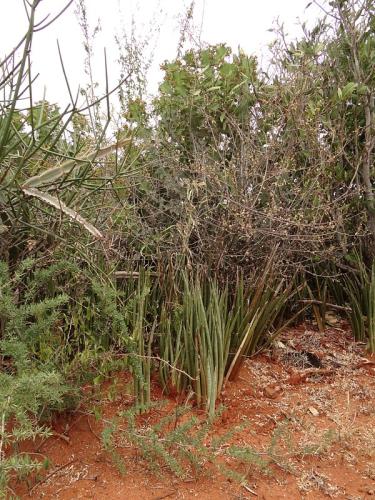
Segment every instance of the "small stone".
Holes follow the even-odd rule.
[[[282,392],[282,388],[279,386],[274,386],[270,385],[272,386],[268,386],[264,389],[264,393],[268,398],[272,399],[276,399]]]
[[[275,346],[281,349],[286,349],[286,345],[282,342],[280,341],[276,341],[275,344]]]
[[[339,323],[339,320],[336,314],[332,311],[328,311],[325,316],[325,319],[327,323],[331,326],[334,326]]]
[[[308,409],[311,414],[316,417],[317,416],[319,416],[319,411],[314,407],[309,407]]]

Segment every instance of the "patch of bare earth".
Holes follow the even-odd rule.
[[[352,500],[375,498],[375,360],[365,355],[363,345],[353,344],[346,324],[340,323],[320,334],[309,323],[290,330],[276,343],[272,351],[246,361],[236,382],[227,383],[221,398],[225,409],[212,428],[213,435],[222,435],[239,425],[244,427],[217,452],[217,460],[234,469],[242,478],[241,484],[225,476],[211,463],[205,464],[202,472],[182,480],[175,477],[161,466],[159,473],[151,473],[147,464],[133,448],[124,446],[117,450],[126,465],[126,473],[121,476],[108,454],[102,448],[100,436],[105,421],[110,421],[119,411],[129,409],[133,402],[129,394],[128,374],[118,374],[106,390],[106,397],[100,398],[74,414],[60,416],[53,425],[54,436],[43,442],[27,443],[24,449],[49,458],[50,468],[28,483],[16,483],[11,486],[21,498],[92,499],[201,499],[318,499],[327,497]],[[268,462],[265,468],[232,460],[225,454],[225,448],[230,445],[252,448]],[[169,397],[167,404],[142,416],[140,421],[143,426],[150,426],[164,415],[172,413],[178,402]],[[154,399],[166,399],[155,382],[153,393]],[[100,418],[94,418],[92,407],[99,409]],[[196,409],[190,413],[202,415]]]

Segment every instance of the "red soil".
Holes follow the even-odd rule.
[[[129,375],[117,373],[111,382],[105,384],[99,400],[88,403],[81,410],[59,416],[53,423],[54,436],[43,442],[25,443],[25,450],[47,456],[50,462],[49,469],[29,483],[12,483],[12,489],[22,498],[83,499],[150,499],[154,500],[191,498],[208,499],[319,499],[329,497],[352,500],[375,497],[375,376],[375,360],[365,356],[363,346],[352,342],[346,324],[340,324],[322,334],[305,324],[287,332],[270,352],[246,361],[236,382],[228,383],[222,395],[222,402],[226,408],[213,427],[213,433],[219,436],[239,424],[248,424],[246,428],[231,439],[230,444],[250,445],[266,455],[273,432],[282,426],[287,427],[291,442],[287,447],[284,437],[275,457],[265,472],[253,466],[248,469],[238,461],[233,466],[241,473],[247,472],[242,485],[221,475],[212,464],[205,464],[203,473],[184,480],[178,479],[163,469],[162,474],[151,474],[145,461],[131,448],[122,447],[118,449],[125,462],[127,473],[122,476],[102,447],[100,437],[104,421],[112,418],[121,410],[129,408],[133,402],[129,392]],[[155,382],[152,399],[167,399],[167,404],[140,417],[140,424],[144,426],[157,422],[160,417],[172,412],[177,403],[175,398],[166,398]],[[306,367],[301,364],[300,350],[315,354],[322,362],[322,367]],[[102,416],[97,420],[90,411],[95,406]],[[310,443],[316,444],[314,453],[307,451]],[[203,414],[195,410],[190,410],[196,414]]]

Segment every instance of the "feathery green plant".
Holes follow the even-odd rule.
[[[32,266],[33,261],[26,261],[11,280],[6,264],[0,261],[0,427],[0,493],[7,497],[9,480],[15,476],[24,477],[40,468],[43,464],[27,455],[18,453],[18,444],[25,439],[48,436],[48,429],[38,421],[47,410],[62,407],[64,397],[70,392],[59,372],[36,361],[36,355],[43,351],[43,335],[48,335],[61,315],[60,307],[67,301],[63,295],[33,303],[28,300],[25,304],[19,294],[20,281]]]
[[[159,419],[156,424],[146,427],[140,427],[137,421],[137,414],[141,411],[148,410],[153,406],[149,406],[140,408],[136,406],[126,411],[121,412],[106,425],[102,433],[102,441],[104,449],[108,452],[120,472],[124,473],[126,465],[120,453],[121,447],[130,445],[135,448],[150,470],[155,473],[160,472],[160,467],[166,467],[171,473],[180,478],[184,478],[192,474],[197,475],[202,469],[203,465],[209,461],[214,462],[216,453],[222,443],[241,428],[236,428],[223,436],[212,440],[208,446],[207,439],[212,428],[212,421],[204,420],[188,413],[192,410],[188,407],[177,407],[175,411]],[[164,402],[158,402],[159,407]],[[217,416],[221,415],[219,410]]]

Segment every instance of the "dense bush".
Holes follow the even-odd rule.
[[[90,60],[92,52],[84,0],[77,2],[84,37],[90,83],[82,93],[87,101],[81,108],[75,100],[63,111],[47,101],[33,103],[32,41],[35,30],[48,29],[48,22],[35,23],[39,0],[28,5],[28,29],[20,44],[1,63],[0,91],[4,96],[0,116],[0,340],[1,344],[0,389],[0,480],[4,486],[10,473],[32,471],[34,464],[9,454],[10,447],[22,439],[46,432],[37,420],[45,410],[59,407],[71,386],[114,360],[133,372],[135,394],[141,406],[149,403],[151,372],[157,370],[165,390],[188,390],[213,416],[216,399],[225,380],[236,373],[243,359],[268,345],[283,326],[296,318],[308,302],[312,305],[320,329],[324,328],[326,302],[333,302],[350,317],[357,340],[366,341],[374,352],[374,280],[375,216],[374,197],[375,99],[375,12],[372,0],[333,0],[325,16],[296,42],[289,42],[282,31],[275,33],[270,70],[266,73],[253,57],[224,45],[179,47],[178,57],[163,64],[164,78],[153,101],[146,99],[141,49],[133,38],[118,39],[120,66],[130,74],[119,83],[119,119],[111,124],[111,94],[96,96]]]

